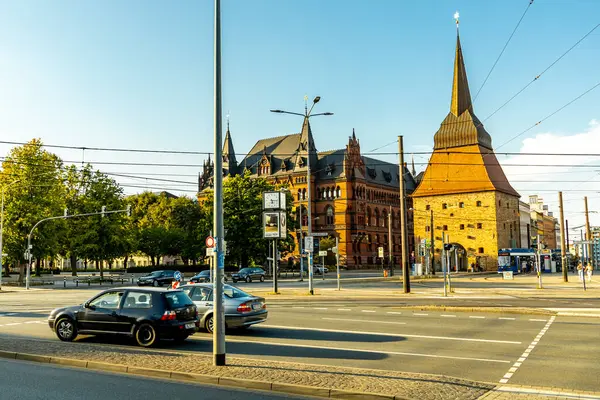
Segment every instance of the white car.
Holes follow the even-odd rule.
[[[327,274],[328,272],[328,268],[321,265],[313,265],[313,274],[323,275],[323,273]]]

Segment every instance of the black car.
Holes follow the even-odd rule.
[[[262,268],[242,268],[239,272],[231,275],[232,280],[235,284],[239,281],[253,282],[251,281],[255,280],[259,280],[260,282],[264,282],[266,273]]]
[[[50,314],[48,320],[49,327],[55,332],[61,341],[72,341],[80,334],[100,335],[104,334],[121,335],[134,338],[138,345],[145,347],[153,346],[161,339],[173,339],[177,341],[183,341],[189,336],[195,333],[199,319],[197,308],[185,292],[181,290],[158,289],[150,288],[144,289],[132,287],[105,290],[81,305],[54,309]]]
[[[207,283],[211,282],[210,276],[211,274],[210,270],[204,270],[197,274],[192,277],[189,281],[189,283]],[[227,277],[223,275],[224,282],[227,282]]]
[[[160,271],[155,271],[147,275],[138,278],[137,283],[138,286],[148,286],[148,285],[156,287],[166,285],[170,285],[174,279],[175,271],[171,270],[158,270]]]

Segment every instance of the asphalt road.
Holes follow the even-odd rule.
[[[574,390],[598,390],[598,382],[600,351],[599,339],[600,319],[488,313],[414,311],[389,306],[383,307],[356,300],[324,304],[302,303],[294,305],[271,302],[268,322],[254,327],[245,333],[231,332],[227,338],[227,353],[232,356],[316,364],[437,374],[498,383],[509,374],[508,383],[562,388]],[[90,295],[85,291],[54,291],[28,295],[0,297],[0,335],[22,336],[54,341],[58,340],[48,328],[46,322],[48,311],[55,306],[79,303]],[[212,337],[204,333],[197,333],[181,346],[166,342],[161,345],[160,351],[186,351],[208,354],[212,352]],[[132,346],[130,342],[104,338],[82,337],[78,341],[113,347],[117,345]],[[31,297],[39,300],[32,304]]]
[[[265,399],[275,400],[284,399],[301,399],[297,396],[275,395],[267,392],[225,389],[208,385],[185,384],[173,381],[152,379],[76,369],[10,360],[3,360],[0,364],[0,398],[7,399],[32,400],[68,400],[73,399],[104,400],[108,398],[112,400],[179,399],[201,399],[206,400],[213,399],[217,400],[226,399],[252,400]],[[107,398],[107,390],[111,392]]]

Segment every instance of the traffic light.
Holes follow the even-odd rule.
[[[448,251],[452,250],[453,247],[452,244],[444,244],[444,250]]]

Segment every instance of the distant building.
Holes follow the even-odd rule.
[[[457,37],[450,111],[434,136],[434,150],[427,167],[413,195],[415,226],[415,235],[424,238],[434,237],[434,256],[439,269],[443,233],[449,236],[449,242],[457,247],[459,256],[458,267],[462,270],[475,263],[485,270],[496,270],[499,248],[521,247],[521,234],[519,212],[519,194],[509,183],[493,150],[491,136],[474,113],[460,41]]]
[[[542,198],[537,195],[529,195],[529,203],[531,220],[536,229],[532,236],[540,236],[541,243],[545,245],[547,249],[556,249],[560,248],[560,225],[557,219],[553,217],[553,212],[549,211],[548,205],[544,204],[543,198]]]
[[[532,233],[531,230],[531,213],[529,204],[528,204],[519,200],[520,231],[520,244],[521,248],[530,248],[532,243],[531,238]]]
[[[324,233],[332,237],[339,235],[339,245],[340,263],[353,268],[372,265],[388,264],[389,256],[388,247],[391,240],[393,262],[399,266],[401,254],[399,195],[400,169],[398,165],[362,155],[360,142],[353,131],[344,149],[319,152],[316,148],[309,120],[305,117],[300,133],[258,140],[242,161],[237,162],[231,134],[228,126],[223,147],[223,178],[248,173],[254,178],[264,178],[276,185],[286,186],[293,193],[297,227],[292,232],[297,245],[292,255],[298,260],[300,244],[299,240],[301,228],[304,236],[308,233],[308,206],[311,210],[313,232]],[[199,178],[199,201],[206,199],[213,186],[214,164],[208,159]],[[412,194],[416,185],[414,176],[405,165],[402,169],[407,194]],[[407,235],[409,255],[413,252],[414,244],[412,214],[408,213],[407,221],[408,229]],[[307,166],[309,156],[311,172],[310,186],[311,196],[309,203],[307,191]],[[384,247],[384,260],[378,257],[378,247]],[[412,207],[411,198],[407,198],[407,208]]]

